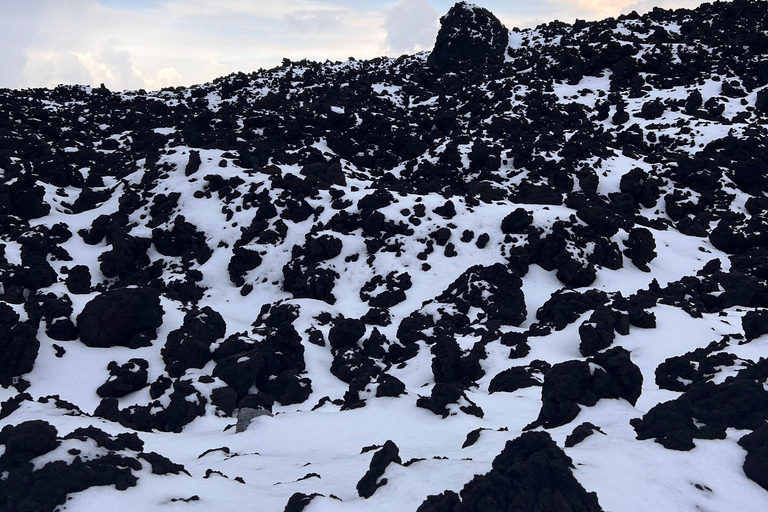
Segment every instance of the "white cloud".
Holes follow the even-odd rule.
[[[140,73],[134,68],[130,54],[126,51],[117,49],[109,44],[104,46],[95,54],[89,52],[77,54],[79,61],[88,71],[92,78],[91,85],[103,83],[109,88],[120,89],[135,89],[144,88],[147,84],[141,77]]]
[[[396,54],[411,53],[429,49],[433,47],[439,27],[439,15],[435,8],[426,0],[399,0],[393,7],[385,11],[384,20],[384,27],[387,35],[381,48],[388,54]]]
[[[81,62],[77,55],[67,52],[57,52],[53,53],[34,53],[28,54],[21,68],[17,73],[19,79],[31,86],[55,87],[60,84],[77,84],[88,85],[92,83],[92,76]]]
[[[283,0],[278,2],[266,0],[164,0],[164,7],[168,13],[175,17],[196,17],[201,16],[208,17],[225,16],[230,14],[275,19],[282,19],[296,12],[303,12],[337,10],[338,6],[332,2],[326,2],[314,0]]]
[[[296,32],[327,32],[333,30],[337,30],[342,24],[344,20],[345,11],[337,10],[315,10],[311,11],[305,10],[298,10],[283,16],[288,25],[289,30]]]
[[[174,68],[170,67],[159,70],[154,76],[147,77],[134,66],[132,57],[128,52],[114,47],[111,42],[104,43],[96,52],[69,52],[65,51],[51,52],[29,52],[24,66],[20,73],[21,82],[34,86],[54,87],[60,84],[76,84],[97,86],[103,83],[112,90],[137,89],[156,89],[182,83],[182,77]]]

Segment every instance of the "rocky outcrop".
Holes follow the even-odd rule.
[[[501,64],[504,60],[509,38],[508,30],[489,10],[465,2],[459,2],[452,7],[446,15],[441,18],[441,27],[434,47],[426,64],[439,70],[447,71],[491,64]]]

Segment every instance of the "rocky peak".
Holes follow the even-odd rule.
[[[466,2],[457,2],[441,20],[441,25],[434,48],[428,60],[428,66],[449,70],[463,67],[467,65],[498,64],[504,61],[504,53],[508,45],[509,33],[507,28],[488,10]]]

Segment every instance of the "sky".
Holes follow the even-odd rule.
[[[451,0],[403,0],[384,2],[351,0],[0,0],[0,88],[54,87],[60,84],[104,85],[113,90],[138,89],[155,90],[163,87],[203,83],[234,72],[247,72],[279,66],[283,58],[339,61],[352,57],[364,59],[385,55],[394,56],[432,49],[439,26],[439,19],[455,2]],[[696,7],[700,0],[539,0],[535,1],[473,0],[475,4],[489,9],[509,28],[526,28],[555,20],[572,22],[576,19],[595,20],[636,10],[642,14],[656,6],[667,8]]]

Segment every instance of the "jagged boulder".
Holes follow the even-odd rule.
[[[441,70],[452,70],[466,66],[471,66],[502,63],[509,40],[509,31],[489,10],[464,2],[459,2],[452,7],[446,15],[441,18],[441,26],[432,52],[427,62],[428,66]]]
[[[571,472],[572,461],[545,432],[526,432],[516,439],[508,442],[503,450],[493,461],[492,470],[484,475],[477,475],[463,487],[459,495],[450,490],[436,496],[428,496],[416,512],[479,512],[509,510],[539,512],[561,511],[566,512],[602,512],[595,492],[586,491]]]
[[[542,394],[542,407],[538,419],[526,427],[526,429],[539,427],[552,428],[564,425],[574,420],[580,412],[582,406],[594,406],[598,400],[606,398],[622,398],[634,405],[641,394],[643,378],[641,371],[630,359],[630,353],[622,347],[616,347],[598,354],[586,361],[573,360],[557,364],[545,373]]]
[[[161,325],[164,312],[157,291],[150,288],[138,287],[112,290],[99,295],[86,304],[77,319],[78,328],[81,341],[89,347],[111,347],[120,346],[135,348],[151,345],[151,341],[157,337],[156,329]]]

